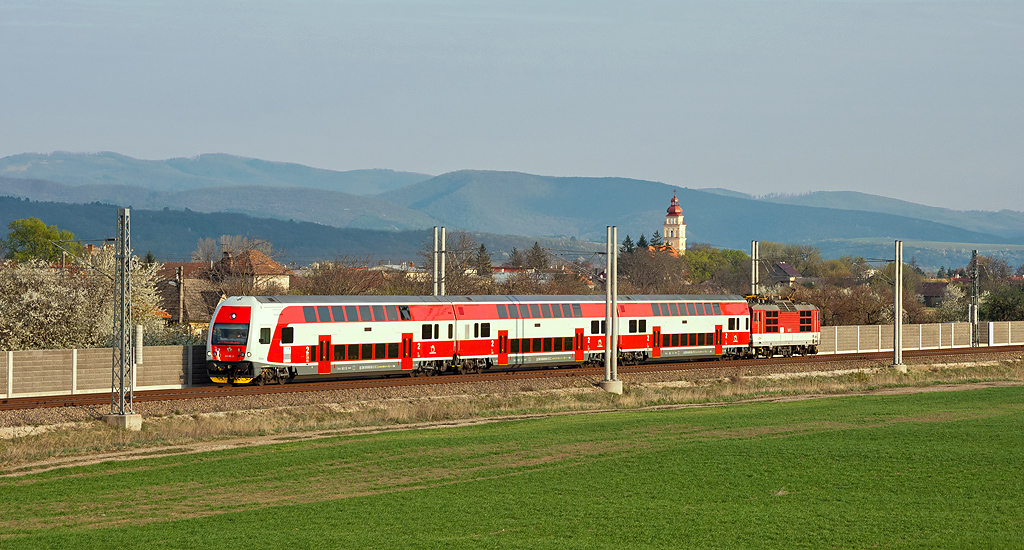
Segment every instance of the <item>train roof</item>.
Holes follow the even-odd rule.
[[[503,303],[526,302],[605,302],[605,295],[492,295],[424,296],[374,296],[370,295],[346,296],[281,295],[283,296],[256,296],[252,297],[260,303],[290,305],[296,305],[332,303],[383,303],[406,304],[419,302],[424,303]],[[618,302],[672,302],[745,301],[744,297],[737,295],[621,295],[617,297]]]

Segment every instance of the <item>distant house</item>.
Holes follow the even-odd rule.
[[[288,270],[259,251],[248,250],[236,259],[226,252],[219,262],[166,262],[157,272],[157,286],[162,308],[168,314],[167,319],[169,323],[188,325],[194,334],[206,328],[218,304],[230,294],[286,291],[291,284]]]
[[[923,281],[918,284],[915,290],[916,294],[922,296],[925,307],[938,307],[942,305],[942,301],[945,291],[949,284],[949,281]]]
[[[798,284],[805,282],[807,279],[788,263],[782,262],[777,262],[771,265],[769,275],[769,280],[770,284],[775,285],[781,284],[787,286],[794,287]]]

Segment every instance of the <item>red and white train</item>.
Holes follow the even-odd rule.
[[[470,373],[493,367],[550,366],[603,363],[606,328],[604,296],[244,296],[228,298],[219,305],[212,320],[207,349],[207,371],[213,383],[280,383],[299,375],[391,374],[432,375],[445,372]],[[749,302],[744,297],[687,295],[631,296],[618,296],[618,352],[620,364],[637,364],[643,361],[759,357],[816,353],[820,338],[819,312],[814,306],[781,300]]]

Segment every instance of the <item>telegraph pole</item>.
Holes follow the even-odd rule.
[[[118,225],[115,261],[115,301],[117,309],[115,313],[112,336],[112,384],[111,413],[104,417],[109,424],[134,430],[141,430],[141,416],[133,413],[133,362],[135,355],[135,344],[132,337],[132,317],[131,306],[132,294],[131,283],[132,259],[130,241],[130,208],[118,209]]]
[[[617,369],[616,361],[617,349],[615,338],[614,323],[617,317],[615,310],[617,299],[615,295],[616,289],[616,278],[615,271],[617,267],[617,245],[616,241],[617,227],[607,226],[606,231],[606,275],[605,279],[606,295],[605,338],[604,350],[605,354],[605,377],[599,384],[600,388],[610,393],[622,394],[622,382],[616,379]]]
[[[902,345],[903,341],[902,336],[902,320],[903,308],[902,304],[903,284],[903,264],[902,260],[903,244],[901,240],[895,240],[894,301],[894,338],[893,343],[894,351],[893,366],[900,372],[906,372],[906,367],[903,363]]]
[[[751,242],[751,288],[750,293],[753,297],[758,295],[759,279],[759,241],[755,240]]]
[[[438,227],[434,225],[433,230],[432,273],[432,295],[437,296],[439,291],[438,270],[438,249]]]
[[[440,258],[439,281],[439,296],[445,296],[446,294],[445,282],[446,278],[446,231],[443,225],[440,229],[440,249],[439,254]]]
[[[969,315],[970,319],[972,340],[970,345],[977,348],[980,344],[979,322],[980,290],[979,272],[978,255],[978,250],[973,250],[970,268],[970,273],[972,284],[972,291]]]

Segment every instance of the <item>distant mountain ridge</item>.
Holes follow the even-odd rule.
[[[89,155],[57,153],[50,155],[19,155],[0,159],[0,194],[39,200],[79,203],[100,202],[153,210],[242,213],[255,217],[310,222],[342,228],[401,231],[426,229],[434,225],[491,235],[524,235],[523,239],[557,238],[601,242],[607,225],[618,225],[620,239],[661,231],[665,212],[673,193],[677,193],[687,225],[688,242],[745,250],[753,239],[817,245],[827,257],[852,254],[878,258],[891,256],[891,242],[896,239],[916,243],[913,253],[924,267],[960,265],[973,247],[1004,255],[1015,266],[1024,258],[1024,212],[959,212],[854,192],[823,192],[797,196],[756,197],[724,189],[693,189],[628,178],[554,177],[514,172],[462,170],[433,177],[385,171],[330,172],[297,165],[220,155],[162,161],[140,161],[112,153]],[[49,171],[74,184],[24,178]],[[379,191],[362,195],[337,189],[346,186]],[[361,187],[350,182],[357,173],[374,181]],[[148,186],[122,184],[148,176]]]
[[[429,175],[380,169],[343,171],[324,170],[293,163],[275,162],[223,154],[205,154],[190,158],[175,158],[164,160],[142,160],[110,152],[90,154],[56,152],[49,154],[28,153],[0,158],[0,177],[47,180],[74,186],[89,185],[129,185],[160,191],[178,191],[212,187],[244,185],[274,187],[302,187],[348,193],[355,195],[370,195],[429,179]]]

